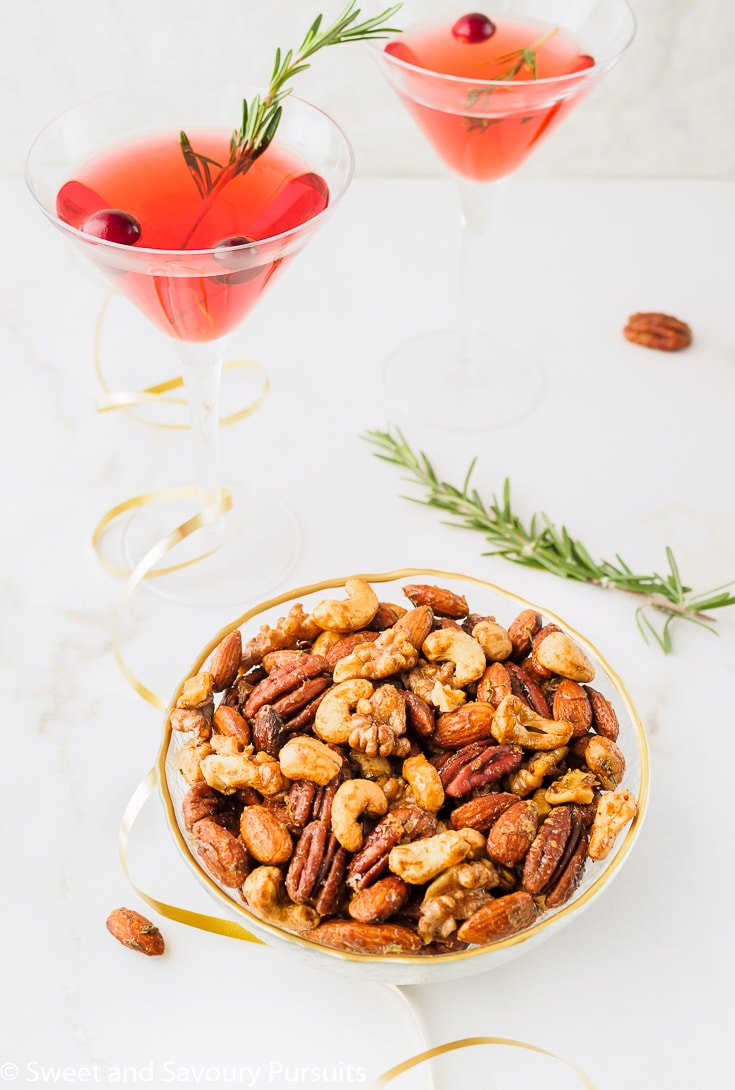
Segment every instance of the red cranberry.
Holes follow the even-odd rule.
[[[487,40],[495,33],[496,27],[488,17],[481,13],[470,13],[459,18],[452,27],[452,34],[458,40],[467,44],[478,44]]]
[[[139,222],[130,214],[117,209],[105,209],[95,213],[85,220],[81,228],[83,232],[89,234],[106,241],[126,245],[133,245],[138,241],[141,235],[141,228]]]
[[[250,245],[249,255],[254,255],[256,251],[252,244],[254,239],[244,236],[230,236],[217,243],[214,249],[214,258],[225,270],[233,270],[215,278],[219,282],[233,284],[245,283],[259,275],[262,271],[262,266],[256,264],[243,268],[239,267],[242,259],[240,254],[229,252],[234,249],[246,245]]]
[[[569,74],[580,72],[592,67],[594,67],[595,63],[594,58],[587,54],[580,54],[572,66]]]

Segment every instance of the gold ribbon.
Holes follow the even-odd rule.
[[[115,564],[102,554],[102,540],[105,533],[118,518],[136,508],[180,498],[198,498],[200,493],[196,486],[184,485],[140,494],[110,508],[97,523],[92,532],[92,545],[99,564],[112,575],[126,579],[127,583],[114,609],[112,639],[113,651],[119,668],[130,685],[143,699],[157,709],[165,709],[166,701],[143,684],[125,663],[118,638],[118,626],[123,606],[135,588],[143,579],[164,576],[191,565],[212,554],[216,549],[210,549],[186,561],[153,570],[158,561],[183,540],[203,527],[211,524],[233,507],[230,489],[220,487],[216,500],[206,506],[197,514],[175,528],[149,550],[134,569]],[[96,322],[94,341],[95,370],[105,394],[96,402],[98,411],[103,412],[154,403],[187,405],[186,398],[170,396],[171,392],[184,387],[181,375],[140,391],[128,392],[112,391],[105,380],[101,362],[101,337],[104,320],[109,303],[117,293],[112,290],[103,303]],[[227,426],[245,419],[258,409],[269,392],[270,381],[262,364],[246,360],[225,361],[223,371],[248,368],[260,371],[263,377],[262,387],[256,397],[245,407],[220,419],[220,425]],[[190,426],[144,421],[152,426],[181,430]]]
[[[263,945],[262,941],[235,922],[180,908],[153,898],[141,889],[133,882],[129,872],[128,857],[130,836],[136,820],[157,784],[156,770],[151,768],[136,789],[128,802],[120,822],[118,838],[118,849],[122,868],[133,890],[151,907],[164,917],[173,921],[224,936]]]
[[[171,396],[173,391],[184,389],[183,377],[179,376],[137,391],[113,391],[105,380],[101,359],[101,335],[108,306],[117,293],[112,290],[102,304],[96,323],[94,339],[94,360],[97,377],[104,392],[96,401],[97,412],[106,412],[149,404],[171,404],[186,407],[188,403],[186,397]],[[223,373],[245,369],[253,369],[260,372],[263,380],[261,390],[249,404],[231,414],[220,417],[219,425],[225,427],[246,419],[261,406],[270,390],[270,381],[264,367],[255,361],[247,360],[228,360],[223,365]],[[190,424],[174,424],[142,420],[146,425],[173,430],[187,430]]]
[[[573,1071],[587,1090],[596,1090],[595,1084],[583,1071],[563,1058],[550,1051],[528,1043],[508,1038],[484,1036],[476,1036],[450,1042],[424,1051],[396,1065],[370,1084],[369,1090],[380,1090],[405,1072],[427,1061],[460,1049],[484,1045],[506,1046],[536,1053],[549,1057],[564,1064]]]

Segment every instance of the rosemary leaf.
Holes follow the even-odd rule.
[[[537,512],[532,515],[527,529],[513,509],[510,479],[504,480],[501,501],[494,494],[487,504],[470,482],[478,460],[473,459],[460,487],[440,479],[425,452],[415,453],[400,430],[388,431],[368,431],[362,438],[376,448],[375,456],[408,472],[408,479],[424,490],[424,497],[402,497],[452,514],[455,518],[445,524],[480,531],[494,548],[481,555],[501,557],[520,566],[546,571],[559,577],[622,592],[638,599],[634,619],[645,643],[655,642],[665,654],[671,652],[673,645],[671,630],[675,621],[688,621],[716,634],[714,619],[705,612],[735,605],[735,595],[730,590],[735,580],[696,594],[684,583],[673,551],[667,545],[665,552],[669,570],[667,575],[636,573],[616,552],[614,561],[594,560],[583,543],[571,535],[565,525],[558,527],[548,515]]]

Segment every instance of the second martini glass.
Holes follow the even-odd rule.
[[[162,536],[203,510],[211,513],[202,526],[157,567],[170,569],[154,581],[164,595],[190,604],[217,605],[248,601],[278,583],[291,568],[299,547],[299,529],[289,509],[255,489],[251,480],[222,482],[220,472],[219,415],[221,364],[231,336],[291,259],[328,219],[350,182],[353,170],[352,150],[340,127],[319,109],[292,96],[287,99],[274,141],[225,185],[217,184],[218,164],[227,163],[233,127],[243,115],[243,104],[265,90],[234,84],[176,81],[108,94],[75,107],[51,123],[37,138],[28,157],[27,178],[31,191],[50,220],[176,346],[190,408],[196,479],[190,497],[164,509],[152,505],[139,509],[128,531],[132,566],[155,549]]]
[[[496,0],[486,14],[467,11],[465,1],[407,0],[401,13],[405,32],[372,52],[401,101],[457,181],[462,211],[458,315],[454,329],[424,334],[396,349],[385,364],[384,379],[387,394],[400,408],[427,423],[452,430],[489,430],[519,421],[537,406],[543,391],[542,374],[536,363],[498,335],[488,288],[488,271],[499,262],[489,245],[495,207],[506,181],[571,109],[614,66],[634,37],[635,21],[626,0]]]

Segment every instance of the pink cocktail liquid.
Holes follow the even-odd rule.
[[[548,134],[588,84],[583,72],[594,65],[594,59],[582,51],[578,43],[562,28],[533,20],[490,16],[496,30],[484,40],[469,41],[458,38],[451,23],[428,24],[410,29],[386,45],[386,53],[415,67],[396,74],[394,82],[407,109],[449,168],[465,177],[479,181],[497,180],[513,173],[542,138]],[[533,49],[535,72],[520,56],[524,49]],[[552,84],[543,82],[566,76],[567,80]],[[436,75],[457,78],[437,80]]]
[[[89,159],[58,192],[56,213],[64,222],[83,231],[90,216],[105,209],[120,209],[140,223],[140,238],[131,246],[111,246],[91,238],[88,253],[114,282],[158,327],[179,340],[212,341],[234,330],[253,307],[294,246],[266,241],[300,226],[327,208],[329,197],[326,182],[293,154],[273,144],[244,172],[210,195],[201,196],[181,151],[178,133],[138,138]],[[191,142],[198,153],[225,165],[229,156],[229,132],[191,132]],[[140,262],[133,251],[201,251],[220,247],[213,254],[185,256],[140,253]],[[256,243],[245,252],[232,243],[237,239]]]

